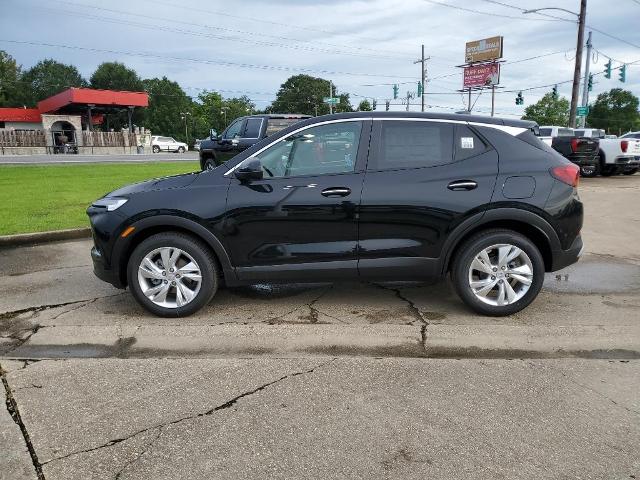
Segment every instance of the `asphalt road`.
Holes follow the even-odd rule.
[[[48,479],[279,478],[469,478],[640,478],[640,251],[636,248],[640,225],[635,207],[640,190],[639,176],[584,180],[580,189],[587,213],[584,231],[587,253],[579,264],[547,277],[541,296],[525,311],[508,318],[488,318],[471,314],[446,284],[375,284],[261,285],[220,291],[208,307],[188,319],[161,319],[147,315],[128,295],[96,280],[91,273],[88,240],[0,251],[0,362],[8,408],[0,411],[0,442],[8,447],[0,457],[0,479],[44,478]]]
[[[19,165],[64,164],[87,163],[129,163],[152,162],[179,162],[183,161],[194,162],[198,161],[198,151],[189,151],[182,154],[178,153],[173,153],[161,152],[157,154],[143,154],[139,155],[135,154],[107,155],[77,155],[67,154],[45,155],[0,155],[0,165]]]

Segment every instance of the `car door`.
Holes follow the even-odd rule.
[[[444,243],[449,233],[464,220],[483,210],[491,199],[498,171],[498,156],[494,149],[467,125],[440,121],[399,119],[395,120],[374,120],[371,149],[361,198],[359,233],[359,272],[362,277],[421,278],[436,274]]]
[[[240,136],[245,123],[245,118],[239,118],[230,124],[228,128],[222,133],[221,138],[216,144],[214,148],[217,161],[218,164],[224,163],[240,152]]]
[[[253,155],[261,161],[264,174],[263,180],[242,183],[231,174],[224,225],[224,243],[237,270],[239,278],[245,280],[292,280],[333,278],[337,275],[343,278],[357,278],[357,218],[369,140],[371,121],[354,119],[347,121],[336,121],[308,126],[281,139]]]

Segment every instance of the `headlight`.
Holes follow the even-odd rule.
[[[92,203],[92,207],[106,208],[107,211],[112,211],[116,210],[126,203],[128,200],[127,198],[117,197],[105,197]]]

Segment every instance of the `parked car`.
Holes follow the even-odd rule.
[[[640,139],[640,132],[629,132],[619,137],[622,138],[627,138]]]
[[[599,155],[598,139],[586,137],[582,134],[578,134],[574,129],[564,127],[552,126],[539,126],[539,134],[542,140],[566,158],[580,167],[581,176],[592,177],[597,175]]]
[[[162,151],[183,153],[188,150],[188,145],[185,143],[176,141],[173,137],[155,136],[151,136],[151,144],[153,153],[158,153]]]
[[[357,112],[316,117],[301,121],[253,145],[223,165],[207,171],[158,179],[123,187],[94,202],[88,209],[95,246],[91,250],[96,276],[121,288],[128,286],[138,303],[158,316],[177,317],[188,315],[207,305],[221,285],[233,286],[263,282],[312,282],[342,280],[417,280],[450,275],[461,300],[481,314],[500,316],[518,312],[532,302],[542,287],[545,271],[554,271],[576,262],[582,253],[583,206],[576,194],[580,169],[534,136],[534,122],[467,115],[402,112]]]
[[[576,134],[583,135],[587,137],[599,139],[599,159],[597,172],[604,176],[609,176],[618,174],[633,175],[640,169],[640,140],[633,138],[625,138],[609,139],[605,138],[605,131],[601,129],[597,129],[585,128],[576,130]]]
[[[211,169],[221,164],[263,139],[293,124],[310,117],[309,115],[293,114],[265,114],[242,117],[235,120],[219,135],[215,130],[211,130],[209,139],[202,140],[200,148],[200,164],[202,170]]]

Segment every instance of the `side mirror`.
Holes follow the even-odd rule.
[[[215,129],[211,129],[210,132],[210,139],[212,140],[216,140],[218,138],[218,134],[216,130]]]
[[[263,171],[260,160],[256,158],[254,158],[245,162],[235,170],[235,175],[238,180],[244,183],[253,181],[262,180],[263,176]]]

